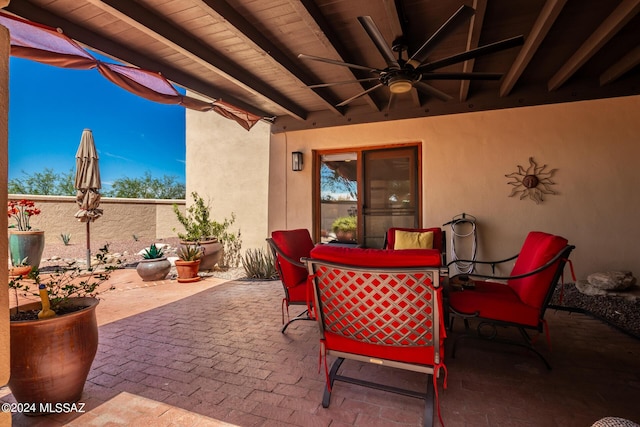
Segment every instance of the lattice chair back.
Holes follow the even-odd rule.
[[[390,251],[370,249],[335,248],[324,246],[312,250],[310,259],[306,260],[310,273],[313,278],[316,313],[321,332],[322,354],[325,358],[325,369],[327,369],[326,354],[339,357],[327,377],[327,384],[323,404],[326,408],[329,404],[331,387],[335,380],[351,382],[351,378],[336,374],[343,359],[352,359],[424,373],[433,376],[427,394],[416,392],[404,394],[425,399],[430,410],[424,419],[427,426],[433,419],[433,402],[437,392],[437,373],[443,366],[443,346],[445,334],[439,273],[439,260],[436,255],[433,267],[424,266],[424,256],[418,251]],[[361,381],[357,383],[389,391],[395,391],[384,385]]]

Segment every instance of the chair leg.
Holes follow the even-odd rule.
[[[329,375],[328,382],[325,386],[322,403],[323,408],[328,408],[330,403],[331,393],[337,373],[338,370],[345,359],[343,358],[338,358],[332,365]]]
[[[468,320],[464,318],[466,329],[465,334],[459,336],[454,340],[451,355],[452,359],[455,359],[458,341],[466,338],[470,338],[488,340],[493,342],[512,345],[524,348],[537,355],[540,360],[544,363],[548,370],[552,370],[552,367],[546,359],[533,345],[533,343],[529,335],[523,327],[517,326],[516,327],[523,338],[524,342],[519,342],[508,339],[501,339],[497,337],[497,324],[493,322],[481,321],[476,328],[476,335],[470,335],[468,329]]]
[[[288,326],[295,321],[300,320],[314,320],[309,315],[309,314],[308,310],[305,310],[299,314],[294,318],[287,321],[287,322],[283,327],[281,331],[284,334]]]
[[[425,397],[425,404],[424,421],[423,423],[424,427],[432,427],[434,418],[434,410],[435,392],[433,380],[432,376],[429,375],[427,381],[427,389]]]

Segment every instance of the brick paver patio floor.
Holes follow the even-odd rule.
[[[85,414],[61,414],[38,417],[13,416],[13,426],[127,426],[131,425],[216,426],[414,426],[422,424],[423,404],[420,400],[337,382],[329,409],[321,408],[324,374],[318,370],[318,331],[315,322],[302,321],[293,323],[284,334],[280,333],[281,321],[280,306],[283,293],[280,282],[233,281],[219,284],[211,277],[197,284],[184,284],[168,281],[145,287],[133,286],[108,292],[99,306],[100,344],[81,402],[86,403]],[[554,351],[548,350],[543,336],[538,345],[554,367],[550,372],[532,353],[513,347],[470,340],[461,342],[456,359],[445,357],[449,370],[447,390],[440,389],[442,415],[446,426],[588,426],[604,416],[617,416],[640,422],[640,341],[583,315],[549,311],[547,315]],[[365,378],[390,381],[419,390],[427,386],[424,376],[388,368],[347,361],[342,367]],[[5,387],[3,401],[13,401]],[[129,276],[129,284],[137,281]]]

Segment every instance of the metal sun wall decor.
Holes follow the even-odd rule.
[[[543,194],[558,194],[549,187],[556,184],[551,179],[558,169],[552,169],[546,172],[547,165],[539,166],[531,156],[529,160],[530,165],[526,170],[523,166],[517,165],[519,171],[504,175],[509,178],[513,178],[513,181],[509,181],[508,184],[514,187],[509,197],[520,194],[520,200],[528,197],[537,204],[543,201]]]

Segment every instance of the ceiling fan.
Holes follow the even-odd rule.
[[[450,100],[451,96],[425,82],[431,80],[499,80],[503,73],[469,72],[437,72],[438,69],[523,44],[525,38],[521,35],[486,45],[434,61],[428,62],[428,56],[439,43],[475,13],[472,7],[463,5],[410,56],[404,33],[404,20],[400,2],[396,0],[395,4],[399,20],[396,31],[397,35],[391,46],[388,45],[372,18],[368,16],[359,16],[358,20],[386,62],[388,67],[381,69],[304,54],[299,54],[297,58],[318,61],[373,73],[375,77],[339,82],[309,85],[309,88],[327,87],[358,82],[378,81],[378,83],[362,92],[338,104],[338,107],[344,106],[356,99],[383,86],[387,86],[391,93],[390,103],[394,95],[406,93],[415,88],[421,92],[445,101]],[[407,52],[406,59],[403,52]],[[397,52],[397,59],[394,53]]]

